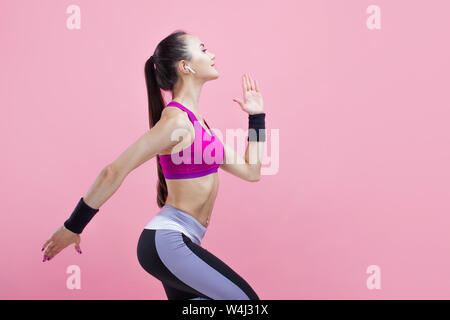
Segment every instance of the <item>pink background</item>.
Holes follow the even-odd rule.
[[[450,173],[449,87],[448,1],[360,1],[183,1],[25,1],[1,0],[0,5],[0,86],[2,167],[1,192],[2,260],[0,272],[0,299],[166,299],[162,285],[139,265],[136,254],[137,240],[144,226],[156,213],[156,162],[154,158],[132,172],[113,196],[103,206],[81,235],[82,256],[70,245],[49,262],[42,262],[41,246],[66,219],[102,169],[148,129],[147,100],[143,67],[159,41],[178,28],[195,35],[216,55],[216,66],[221,78],[204,85],[199,108],[213,129],[248,128],[248,117],[232,99],[242,99],[240,76],[247,72],[259,82],[264,99],[267,129],[279,129],[279,170],[273,175],[264,175],[258,183],[249,183],[220,170],[220,190],[203,245],[246,279],[262,299],[450,299],[449,217]],[[71,264],[81,267],[81,290],[66,289],[67,269]],[[66,28],[67,6],[74,4],[81,8],[81,30]],[[377,4],[381,10],[381,30],[369,30],[366,25],[368,6]],[[373,264],[381,270],[381,289],[368,290],[366,269]]]

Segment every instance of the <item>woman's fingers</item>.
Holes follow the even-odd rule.
[[[42,247],[41,251],[43,251],[48,244],[53,240],[50,239],[46,241]]]
[[[259,92],[259,87],[256,79],[254,80],[255,84],[255,88],[256,92]]]
[[[44,253],[46,255],[47,255],[52,247],[54,247],[55,244],[54,243],[51,239],[50,241],[46,243],[49,245],[47,245],[45,250]]]
[[[54,254],[53,254],[56,247],[55,243],[52,242],[45,251],[44,254],[44,258],[47,258],[47,260],[50,256],[50,258],[54,256]]]
[[[250,90],[254,91],[255,89],[255,88],[253,80],[250,76],[249,74],[248,77],[248,78]]]
[[[245,78],[245,75],[242,76],[242,81],[243,95],[245,98],[247,90],[247,86]]]
[[[47,256],[47,260],[49,260],[58,254],[61,250],[61,248],[56,246],[53,246],[46,256]]]
[[[244,74],[243,79],[244,96],[246,91],[255,90],[253,91],[258,91],[257,85],[256,84],[256,80],[253,80],[250,76],[249,74]]]
[[[76,251],[80,254],[82,253],[79,243],[75,243],[75,246],[74,247]]]
[[[45,259],[48,260],[52,259],[59,251],[58,249],[57,251],[55,247],[54,249],[47,254],[45,255]]]

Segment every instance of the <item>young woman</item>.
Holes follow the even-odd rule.
[[[244,102],[233,98],[249,116],[249,141],[244,159],[238,156],[233,149],[222,142],[199,113],[198,100],[204,83],[218,78],[219,74],[214,65],[214,56],[196,36],[179,31],[171,34],[159,43],[153,55],[145,63],[145,74],[148,93],[150,130],[144,134],[118,157],[115,161],[104,168],[86,195],[80,199],[72,215],[44,244],[42,250],[46,248],[44,260],[49,260],[70,244],[75,242],[75,249],[80,252],[80,233],[100,208],[115,192],[130,172],[156,155],[158,171],[157,203],[160,210],[143,229],[137,245],[137,254],[139,262],[146,271],[161,281],[168,299],[206,299],[227,300],[244,299],[259,300],[258,296],[246,281],[222,261],[200,245],[207,228],[217,194],[219,184],[217,171],[219,167],[231,174],[250,182],[259,181],[263,146],[265,139],[265,116],[262,97],[256,82],[246,75],[242,77]],[[159,89],[172,91],[172,101],[166,105]]]

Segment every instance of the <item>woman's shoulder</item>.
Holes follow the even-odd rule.
[[[161,117],[161,118],[170,119],[184,119],[189,120],[186,113],[182,110],[176,107],[167,106],[162,110]]]

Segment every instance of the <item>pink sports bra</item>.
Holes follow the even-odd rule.
[[[165,179],[180,179],[193,178],[207,175],[218,171],[218,168],[223,161],[224,157],[224,147],[220,140],[215,135],[205,120],[204,121],[209,130],[212,132],[212,136],[206,131],[191,111],[179,103],[172,100],[167,106],[174,106],[179,108],[186,112],[194,126],[195,134],[194,142],[189,146],[177,153],[161,155],[159,155],[161,166]]]

